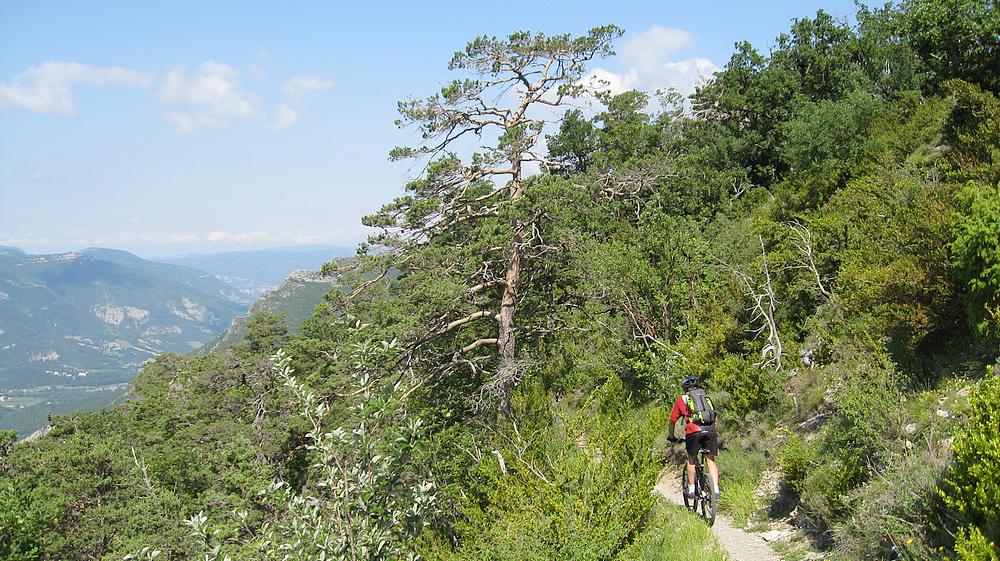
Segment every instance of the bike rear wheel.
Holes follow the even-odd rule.
[[[694,496],[689,497],[687,493],[687,474],[686,465],[682,468],[681,479],[681,490],[684,504],[686,508],[693,511],[697,511],[698,499],[697,500],[698,495],[697,490]]]
[[[702,472],[701,477],[700,503],[701,511],[701,515],[710,527],[713,525],[716,518],[718,503],[718,498],[713,491],[708,475]]]

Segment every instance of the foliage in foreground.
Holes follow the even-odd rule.
[[[280,350],[271,358],[274,377],[284,384],[309,428],[305,436],[310,465],[303,475],[303,483],[276,480],[267,491],[274,513],[259,529],[249,529],[246,510],[233,513],[245,527],[235,535],[228,535],[213,527],[202,511],[187,521],[191,534],[206,550],[204,558],[218,560],[237,558],[249,551],[256,551],[255,558],[290,561],[322,559],[375,561],[418,558],[413,548],[415,538],[421,534],[435,510],[434,483],[418,478],[414,473],[410,455],[421,433],[420,419],[406,418],[399,409],[402,383],[380,384],[374,374],[398,352],[394,342],[358,345],[352,354],[354,379],[361,389],[352,417],[354,425],[330,430],[324,425],[330,407],[292,375],[291,359]],[[155,551],[147,548],[131,558],[153,557]]]
[[[954,463],[948,471],[941,493],[944,502],[956,515],[963,541],[971,552],[975,543],[983,544],[988,543],[995,549],[1000,540],[1000,487],[996,472],[1000,462],[1000,378],[991,368],[986,377],[970,397],[969,420],[959,433],[953,445]],[[982,544],[975,547],[982,550]]]

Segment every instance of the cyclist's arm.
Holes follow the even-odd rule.
[[[675,433],[676,424],[679,419],[684,416],[684,407],[683,402],[679,397],[675,402],[671,412],[669,427],[669,436],[673,437]]]

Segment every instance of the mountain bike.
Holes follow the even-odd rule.
[[[718,505],[718,497],[713,493],[710,478],[704,466],[705,462],[705,454],[712,451],[702,448],[699,452],[699,457],[696,457],[695,468],[695,492],[693,497],[688,497],[686,493],[687,485],[687,474],[686,463],[682,467],[680,480],[683,499],[685,507],[698,514],[700,506],[700,515],[710,527],[714,524]],[[678,439],[677,444],[686,442],[686,437]]]

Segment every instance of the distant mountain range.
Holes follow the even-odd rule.
[[[60,254],[30,255],[16,248],[0,246],[0,429],[14,429],[23,435],[45,425],[48,414],[62,414],[75,409],[95,409],[119,399],[144,362],[164,352],[190,353],[207,344],[210,349],[224,348],[242,339],[248,319],[259,310],[283,314],[291,331],[297,329],[329,290],[336,287],[336,281],[302,269],[317,269],[325,262],[350,252],[345,248],[288,248],[179,257],[172,260],[205,266],[208,271],[184,265],[147,260],[124,251],[96,248]],[[260,293],[269,289],[260,300],[247,312]]]
[[[38,426],[49,412],[61,413],[77,407],[81,398],[91,405],[118,396],[145,360],[164,352],[190,352],[211,340],[250,305],[249,297],[208,273],[186,267],[152,262],[123,251],[93,248],[77,252],[48,255],[29,255],[14,248],[0,248],[0,428],[24,430]]]
[[[155,259],[159,262],[189,267],[211,273],[255,299],[265,292],[280,285],[291,272],[297,270],[317,270],[325,263],[337,258],[352,256],[356,253],[355,247],[328,246],[291,246],[252,251],[237,251],[212,254],[175,256]]]

